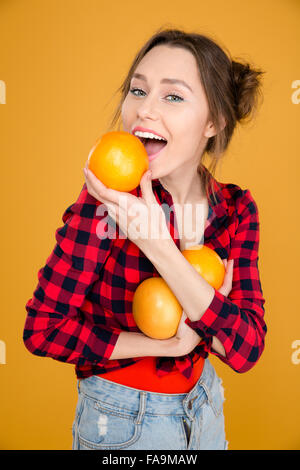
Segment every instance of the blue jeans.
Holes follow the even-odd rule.
[[[206,359],[201,377],[189,393],[175,394],[155,393],[121,385],[97,376],[92,376],[77,382],[78,396],[75,418],[72,429],[73,439],[72,450],[115,450],[119,449],[132,450],[181,450],[185,449],[194,450],[223,450],[227,448],[224,429],[223,403],[224,399],[221,381],[210,362]]]

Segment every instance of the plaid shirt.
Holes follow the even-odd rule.
[[[56,360],[74,364],[77,378],[84,378],[134,364],[139,358],[109,360],[120,333],[124,331],[139,332],[132,315],[132,301],[136,289],[143,280],[160,275],[155,267],[139,248],[113,224],[104,206],[87,192],[86,184],[84,184],[77,200],[64,211],[62,218],[64,225],[55,231],[56,244],[45,264],[38,272],[38,283],[32,297],[26,304],[27,316],[24,329],[23,340],[27,349],[35,355],[51,357]],[[211,176],[217,195],[217,204],[213,198],[211,190],[207,192],[210,208],[202,243],[216,251],[222,259],[234,258],[234,266],[232,290],[227,297],[216,291],[213,300],[199,321],[185,320],[203,339],[191,353],[181,357],[156,357],[156,370],[158,375],[163,375],[177,368],[189,379],[194,361],[201,356],[206,358],[211,352],[237,372],[246,372],[257,362],[264,348],[264,340],[267,329],[264,320],[264,302],[258,268],[259,223],[257,206],[249,190],[243,190],[237,185],[218,182]],[[164,188],[158,179],[153,179],[152,184],[154,194],[159,204],[173,205],[171,194]],[[170,233],[179,250],[180,244],[175,212],[171,209],[166,218]],[[212,349],[212,336],[217,337],[224,346],[226,359]],[[141,190],[139,185],[131,194],[141,197]],[[109,230],[114,230],[115,237],[102,236]],[[104,209],[99,216],[98,205]]]

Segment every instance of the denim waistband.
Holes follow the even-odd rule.
[[[190,392],[179,394],[170,394],[146,391],[137,389],[119,384],[94,375],[87,378],[78,380],[78,392],[109,407],[111,407],[130,412],[140,413],[142,408],[149,415],[182,415],[186,414],[192,418],[195,412],[205,401],[209,401],[215,412],[217,414],[221,411],[222,405],[220,398],[216,397],[215,388],[220,381],[213,367],[207,358],[205,361],[203,370],[200,378]]]

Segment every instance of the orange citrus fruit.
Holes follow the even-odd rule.
[[[182,254],[205,280],[213,287],[217,290],[223,285],[225,274],[225,267],[219,255],[215,251],[208,247],[204,245],[195,245],[181,252]]]
[[[178,328],[182,313],[182,307],[173,293],[162,277],[153,277],[145,280],[137,287],[133,299],[133,316],[137,326],[144,334],[152,338],[159,339],[166,339],[174,336]]]
[[[96,141],[89,154],[88,159],[88,167],[103,184],[108,187],[115,190],[128,192],[136,188],[139,184],[142,176],[149,167],[149,162],[147,152],[143,144],[139,138],[125,131],[112,131],[104,134],[101,138]]]

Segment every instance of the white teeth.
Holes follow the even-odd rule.
[[[133,135],[140,137],[146,138],[150,138],[160,140],[166,141],[167,140],[163,138],[156,135],[152,133],[139,131],[137,131],[133,133],[135,134]]]

